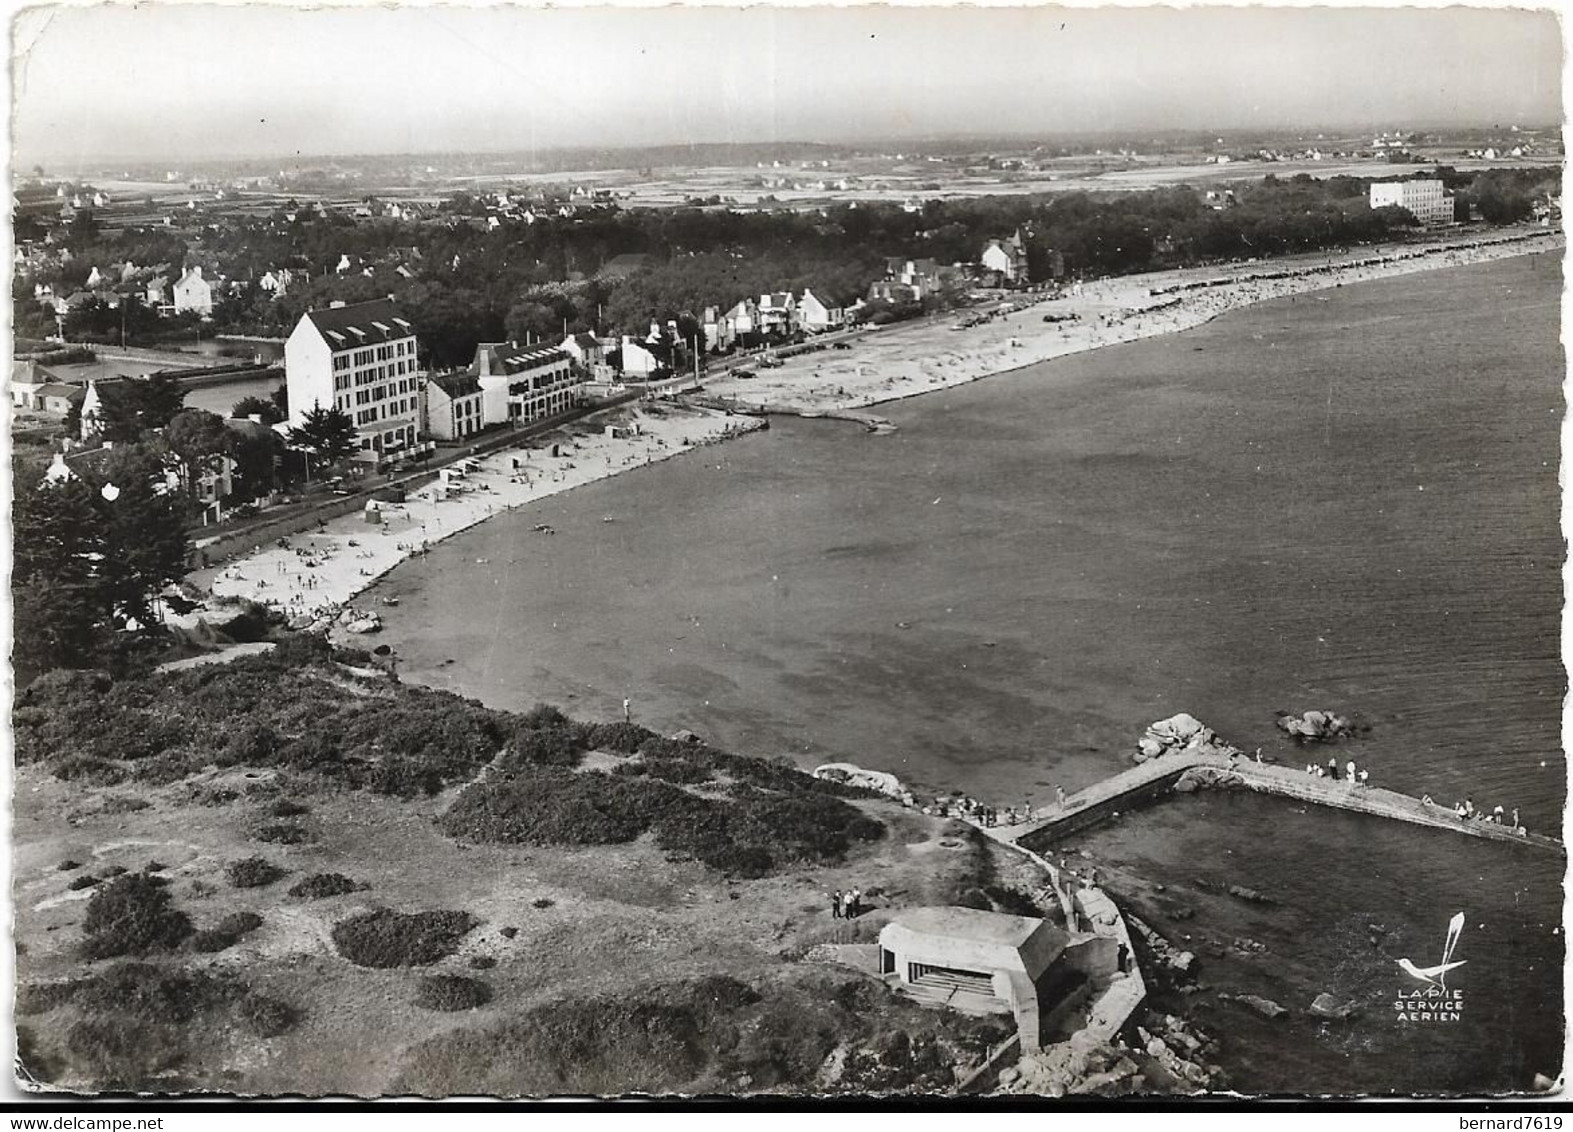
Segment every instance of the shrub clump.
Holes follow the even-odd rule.
[[[420,982],[415,999],[415,1004],[426,1009],[449,1012],[473,1009],[485,1004],[493,998],[492,986],[480,980],[458,975],[436,975],[423,978]]]
[[[225,916],[215,927],[198,932],[192,937],[191,944],[194,950],[205,952],[224,951],[264,923],[262,915],[249,911],[241,911]]]
[[[157,950],[173,950],[194,931],[189,915],[173,907],[164,878],[145,874],[126,874],[100,886],[89,901],[83,927],[84,933],[83,952],[90,959],[142,954]]]
[[[733,783],[730,800],[701,797],[668,782],[622,774],[578,773],[551,766],[517,767],[466,787],[439,820],[439,827],[451,836],[480,841],[550,845],[624,844],[652,830],[660,847],[692,857],[724,874],[754,878],[795,861],[839,861],[854,842],[883,837],[884,826],[845,801],[803,786],[814,779],[793,771],[738,759],[738,765],[754,766],[757,780],[772,783],[767,789],[751,781]],[[643,747],[646,765],[693,766],[696,776],[710,777],[707,748],[658,740]],[[679,755],[692,752],[700,761],[690,764]]]
[[[74,878],[67,884],[67,889],[73,891],[94,887],[102,883],[102,878],[89,874],[85,874]]]
[[[348,893],[360,890],[365,886],[344,875],[335,873],[320,873],[307,876],[289,889],[289,895],[293,897],[312,899],[324,898]]]
[[[302,843],[310,839],[309,833],[301,826],[292,822],[277,822],[265,825],[257,829],[253,834],[254,839],[269,843],[289,845]]]
[[[255,856],[233,862],[227,868],[226,873],[232,886],[238,888],[262,887],[275,882],[286,875],[286,870],[259,856]]]
[[[270,1038],[283,1034],[297,1025],[301,1017],[301,1012],[291,1005],[275,998],[251,992],[241,999],[235,1007],[235,1017],[247,1030],[259,1037]]]
[[[229,976],[166,968],[145,962],[122,962],[91,978],[80,981],[70,999],[83,1015],[66,1033],[66,1047],[75,1071],[89,1078],[96,1088],[144,1090],[154,1087],[156,1075],[180,1066],[185,1059],[194,1022],[207,1018],[228,1017],[258,1036],[271,1037],[296,1023],[301,1013],[287,1004],[252,992],[244,982]]]
[[[61,982],[18,985],[15,997],[15,1013],[22,1016],[47,1013],[70,1001],[85,984],[77,979]]]
[[[446,910],[415,913],[401,913],[386,909],[375,909],[351,917],[335,925],[331,934],[340,955],[358,966],[377,968],[430,965],[454,953],[463,937],[480,922],[467,912]]]
[[[58,871],[71,871],[82,867],[82,863],[71,859],[64,859],[57,866]]]
[[[268,813],[274,817],[285,818],[299,816],[310,812],[310,807],[294,800],[285,798],[276,800],[268,808]]]

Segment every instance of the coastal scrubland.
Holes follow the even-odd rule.
[[[15,863],[21,1075],[45,1088],[95,1090],[449,1094],[454,1093],[944,1090],[1008,1034],[1009,1020],[970,1020],[922,1010],[858,971],[824,962],[824,943],[871,942],[896,906],[960,902],[1015,911],[1033,907],[1031,870],[958,826],[778,765],[656,735],[630,723],[580,723],[549,707],[513,714],[396,681],[364,666],[365,657],[302,638],[229,665],[117,681],[94,672],[53,673],[22,692],[16,706],[19,770]],[[831,919],[828,892],[861,886],[869,911],[854,922]]]

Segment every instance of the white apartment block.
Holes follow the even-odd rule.
[[[313,407],[337,407],[350,415],[358,431],[362,457],[373,462],[415,448],[420,427],[419,381],[416,331],[388,299],[346,306],[341,304],[304,314],[285,344],[285,362],[291,425],[298,426]]]
[[[1369,204],[1372,209],[1388,206],[1400,206],[1411,212],[1422,225],[1451,223],[1454,219],[1454,198],[1445,192],[1443,182],[1438,179],[1416,180],[1372,183],[1369,188]]]
[[[525,423],[563,412],[583,402],[586,373],[569,352],[557,347],[545,345],[523,345],[508,343],[479,343],[472,369],[482,391],[484,424]]]

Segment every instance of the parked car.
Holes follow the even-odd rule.
[[[732,371],[733,376],[742,380],[753,379],[757,375],[750,370],[740,368]]]

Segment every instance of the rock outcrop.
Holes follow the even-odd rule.
[[[1137,762],[1183,752],[1207,754],[1225,757],[1240,754],[1238,749],[1221,740],[1212,729],[1207,727],[1186,712],[1152,723],[1138,742],[1135,757]]]
[[[1219,994],[1219,1001],[1233,1001],[1249,1008],[1269,1019],[1273,1019],[1288,1013],[1287,1009],[1272,1000],[1259,996],[1248,994],[1235,995]]]
[[[1287,734],[1301,741],[1320,742],[1329,742],[1355,733],[1355,725],[1347,718],[1329,711],[1313,710],[1298,716],[1286,713],[1277,716],[1277,726]]]
[[[1359,1002],[1353,999],[1341,1004],[1330,993],[1324,992],[1317,995],[1309,1007],[1310,1013],[1320,1018],[1335,1020],[1344,1020],[1359,1012]]]

